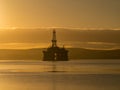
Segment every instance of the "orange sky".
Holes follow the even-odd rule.
[[[66,47],[71,47],[86,48],[103,49],[119,49],[120,47],[120,30],[86,30],[78,29],[60,28],[56,28],[57,40],[58,41],[57,44],[58,46],[63,47],[63,44]],[[0,29],[0,49],[19,49],[36,48],[44,48],[49,47],[53,44],[51,43],[52,37],[52,33],[53,29],[49,28],[46,29],[46,28],[22,29],[17,28],[19,29]]]
[[[106,35],[106,30],[109,29],[115,30],[116,29],[120,30],[120,0],[0,0],[0,49],[7,48],[30,48],[34,47],[35,48],[42,47],[46,47],[50,45],[51,37],[52,33],[51,32],[51,27],[57,27],[57,29],[61,28],[61,30],[58,30],[58,41],[60,41],[61,45],[65,44],[68,47],[80,47],[84,46],[90,48],[94,47],[99,48],[119,48],[119,32],[117,33],[116,31],[108,32]],[[103,32],[102,34],[91,31],[90,33],[84,32],[82,35],[80,29],[80,28],[84,29],[89,28],[89,30],[92,29],[99,31],[102,28],[105,32],[101,31]],[[72,29],[72,31],[62,32],[66,29]],[[46,29],[50,30],[45,33],[39,31],[45,31]],[[76,29],[80,32],[76,33]],[[6,31],[5,28],[9,28]],[[36,28],[40,28],[37,31]],[[71,38],[72,34],[74,36]],[[19,29],[19,28],[23,28],[24,29]],[[32,30],[28,30],[28,28],[30,29]],[[60,33],[59,31],[61,31],[61,35]],[[102,36],[104,35],[105,37]],[[46,36],[48,37],[43,37]]]
[[[119,13],[120,7],[120,0],[0,0],[0,27],[6,28],[11,27],[60,27],[79,28],[120,28],[120,11]]]

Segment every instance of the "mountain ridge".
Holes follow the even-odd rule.
[[[67,48],[67,49],[69,52],[69,58],[70,60],[75,59],[75,60],[84,59],[120,59],[120,49],[110,50],[95,50],[91,49],[77,48]],[[0,60],[42,60],[43,55],[42,51],[46,49],[44,48],[33,48],[29,49],[0,49]]]

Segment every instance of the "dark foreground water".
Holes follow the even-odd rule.
[[[75,61],[61,62],[57,62],[51,63],[53,62],[47,62],[31,60],[27,61],[21,60],[13,61],[15,60],[1,60],[0,63],[0,90],[120,90],[120,60],[83,60]]]

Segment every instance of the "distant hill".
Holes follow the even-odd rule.
[[[69,48],[66,50],[69,50],[69,58],[72,59],[120,59],[120,50],[92,50],[88,49],[76,48]],[[42,52],[44,49],[40,48],[35,48],[37,49],[0,49],[0,60],[42,60],[43,55]]]
[[[0,49],[0,60],[41,60],[42,58],[42,49]]]
[[[75,48],[71,48],[67,50],[69,50],[70,59],[120,59],[120,49],[114,50],[95,50],[87,49]]]

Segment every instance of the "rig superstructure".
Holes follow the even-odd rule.
[[[57,46],[56,32],[57,31],[53,30],[53,36],[51,42],[52,40],[52,46],[48,48],[46,49],[48,50],[43,51],[43,61],[68,61],[68,50],[65,49],[64,46],[61,48]]]

